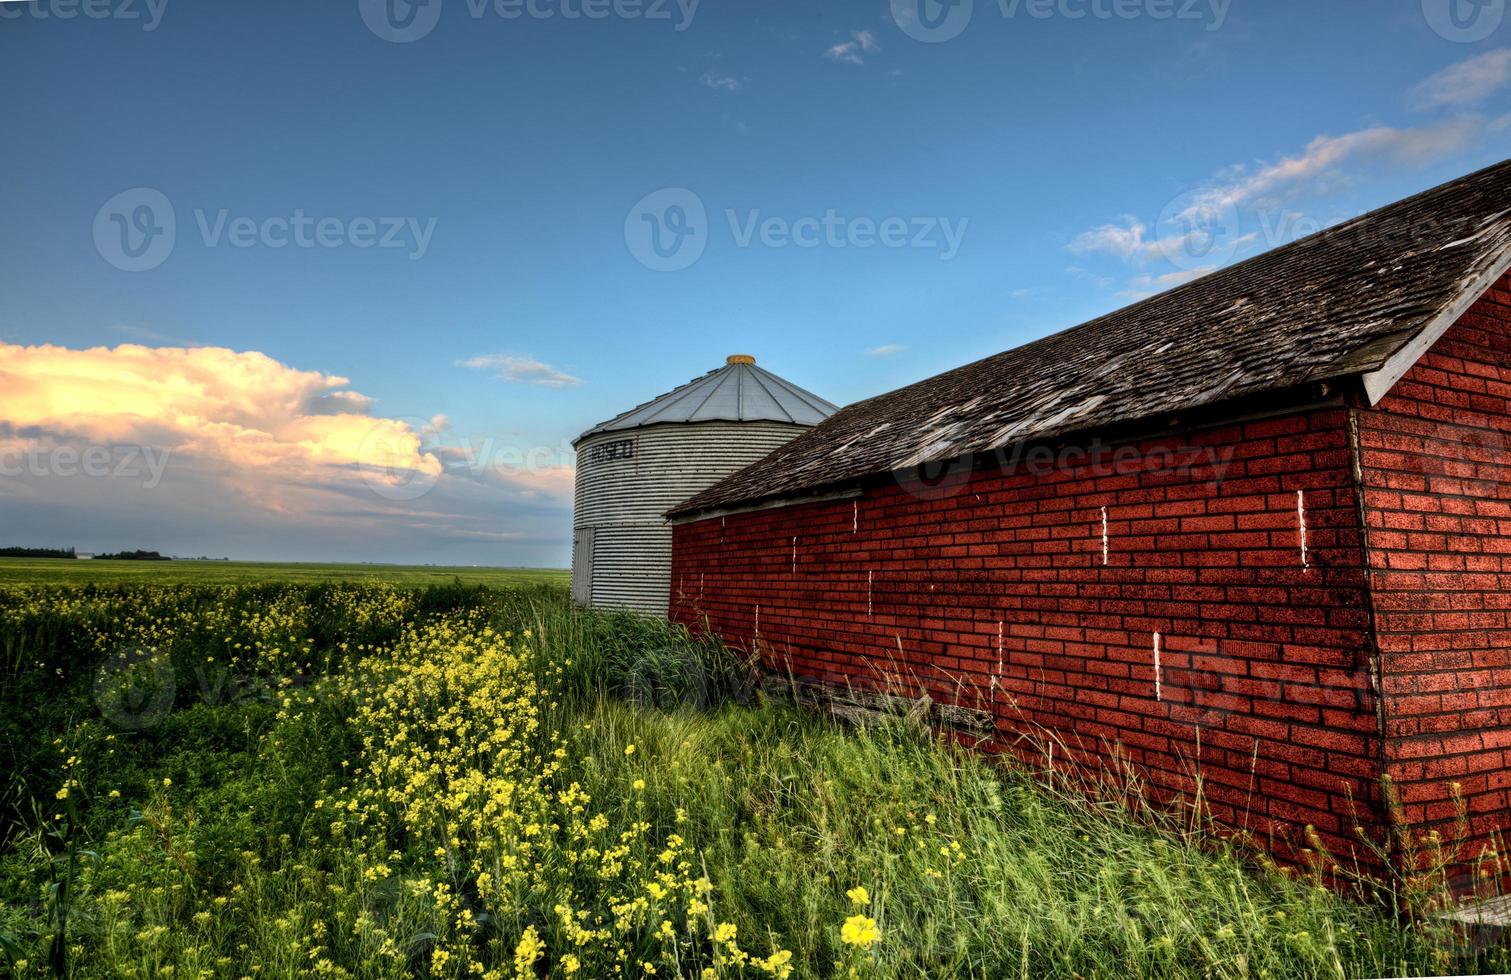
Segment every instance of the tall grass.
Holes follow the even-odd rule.
[[[12,831],[0,858],[0,961],[25,976],[50,972],[52,940],[64,926],[63,967],[72,976],[462,976],[469,957],[489,975],[557,976],[588,960],[553,908],[604,909],[645,885],[668,841],[687,870],[674,874],[707,909],[613,912],[601,950],[623,975],[750,975],[930,977],[1394,976],[1509,968],[1504,948],[1470,948],[1447,930],[1262,867],[1152,810],[1141,815],[957,747],[901,720],[858,729],[760,699],[737,656],[660,622],[575,611],[558,592],[344,587],[0,591],[0,648],[18,652],[0,698],[13,772]],[[95,708],[96,672],[113,650],[150,639],[174,669],[174,708],[139,730],[114,727]],[[443,805],[467,779],[501,777],[538,787],[531,834],[467,801]],[[569,827],[594,815],[626,850],[611,873],[583,858]],[[422,757],[386,737],[372,745],[373,723],[426,740],[419,775],[444,779],[410,795],[382,774]],[[536,867],[498,895],[498,855],[525,842]],[[423,692],[399,720],[378,714],[394,691]],[[205,682],[207,664],[238,677],[228,694]],[[489,691],[532,691],[506,713]],[[452,658],[437,632],[463,623]],[[378,807],[365,822],[343,800]],[[536,733],[519,742],[512,720]]]

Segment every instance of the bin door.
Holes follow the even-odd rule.
[[[585,605],[591,604],[594,542],[594,528],[582,528],[575,531],[572,565],[571,595],[575,602]]]

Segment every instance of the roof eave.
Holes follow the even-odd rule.
[[[1377,369],[1362,374],[1362,384],[1371,407],[1377,405],[1401,379],[1442,337],[1511,267],[1511,243],[1492,255],[1479,271],[1470,277],[1451,302],[1446,306]]]
[[[1357,400],[1362,372],[1354,371],[1318,376],[1296,384],[1219,401],[1181,411],[1044,434],[1025,440],[1015,440],[974,454],[983,462],[993,456],[1011,455],[1017,449],[1038,444],[1055,444],[1077,439],[1104,438],[1121,442],[1203,430],[1236,422],[1249,422],[1317,409],[1346,405],[1351,397]],[[858,473],[837,481],[787,491],[690,506],[701,493],[667,511],[665,516],[673,524],[690,523],[734,514],[857,496],[866,481],[889,477],[901,479],[917,467]],[[959,456],[925,460],[919,464],[948,464]]]

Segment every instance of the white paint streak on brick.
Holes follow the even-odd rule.
[[[756,603],[754,613],[754,628],[755,636],[759,637],[760,633],[760,605]]]
[[[873,590],[874,572],[868,570],[867,604],[868,608],[867,614],[870,618],[873,614],[873,602],[872,598]]]
[[[1153,652],[1155,692],[1157,701],[1162,701],[1162,677],[1161,654],[1161,634],[1157,632],[1153,634]]]
[[[1102,546],[1102,564],[1105,566],[1109,564],[1109,541],[1108,518],[1107,508],[1104,505],[1101,510]]]
[[[791,558],[792,566],[792,572],[795,576],[797,572],[797,543],[798,539],[795,535],[792,539],[792,554]]]
[[[853,502],[853,513],[852,534],[858,533],[858,501]]]
[[[1304,491],[1297,490],[1297,507],[1300,551],[1302,567],[1309,568],[1308,542],[1308,533],[1306,519]]]
[[[1004,626],[1004,620],[999,620],[998,628],[997,645],[998,660],[997,667],[997,674],[999,678],[1003,671]]]

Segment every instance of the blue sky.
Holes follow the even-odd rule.
[[[109,478],[60,486],[54,472],[0,475],[7,543],[134,547],[263,558],[562,565],[568,560],[570,439],[587,427],[742,353],[839,404],[870,396],[1060,329],[1283,241],[1506,157],[1511,35],[1501,0],[1123,0],[987,0],[923,13],[957,36],[934,40],[907,1],[821,3],[599,0],[602,18],[582,17],[583,0],[437,0],[415,9],[349,0],[242,4],[93,0],[93,17],[68,0],[0,7],[0,120],[11,162],[0,241],[1,377],[94,378],[119,345],[261,353],[276,367],[244,373],[256,396],[216,398],[214,411],[159,398],[149,410],[61,403],[33,383],[29,414],[0,412],[14,439],[161,440],[178,451],[152,489]],[[342,410],[408,425],[447,467],[432,494],[363,496],[285,454],[247,458],[184,434],[229,425],[309,448],[308,427],[282,428],[285,414],[335,413]],[[140,272],[113,250],[110,212],[132,221],[142,188],[171,203],[175,238],[166,258]],[[706,216],[669,260],[648,251],[649,216],[665,225],[667,203],[694,203]],[[444,452],[483,447],[507,472],[462,486]],[[326,219],[325,245],[284,244],[300,219]],[[349,382],[283,385],[296,373]],[[163,369],[136,357],[137,382]],[[133,429],[120,413],[164,418]],[[64,347],[43,367],[36,346]]]

